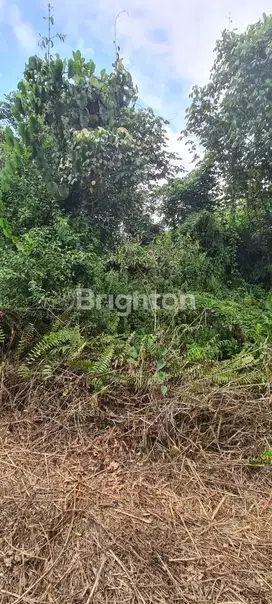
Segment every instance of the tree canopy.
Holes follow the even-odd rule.
[[[262,19],[255,24],[249,26],[244,34],[233,30],[225,30],[216,45],[216,56],[209,82],[202,87],[194,86],[191,95],[192,101],[187,113],[187,122],[185,133],[188,137],[197,137],[204,149],[216,163],[224,180],[224,195],[233,202],[242,197],[252,206],[271,207],[272,117],[272,16],[263,15]]]
[[[48,195],[57,202],[59,212],[81,219],[87,217],[103,242],[118,237],[121,231],[129,234],[131,228],[135,231],[135,224],[152,211],[151,194],[156,182],[171,173],[171,155],[167,148],[166,122],[161,117],[156,117],[152,109],[138,109],[136,105],[137,98],[130,74],[125,69],[121,60],[117,60],[110,75],[103,69],[99,75],[95,75],[95,63],[91,60],[87,62],[77,50],[70,60],[63,60],[58,56],[41,58],[37,56],[30,57],[16,93],[7,98],[3,106],[3,119],[8,120],[11,126],[6,129],[6,163],[2,175],[2,189],[7,195],[13,195],[12,189],[16,180],[15,172],[25,174],[27,170],[38,170],[46,186],[45,202]],[[52,200],[48,209],[43,208],[44,217],[51,213]],[[35,213],[31,218],[27,210],[30,219],[36,221]]]

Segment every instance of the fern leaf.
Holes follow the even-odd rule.
[[[114,344],[111,344],[102,354],[98,360],[94,362],[90,371],[90,378],[89,383],[96,389],[94,390],[99,390],[104,385],[106,377],[109,372],[114,351]]]
[[[44,380],[46,380],[52,377],[53,373],[53,369],[52,365],[48,365],[48,364],[44,366],[42,370],[42,376]]]
[[[17,351],[18,356],[21,356],[23,353],[29,346],[33,338],[34,332],[34,325],[32,324],[28,324],[23,330],[20,340],[18,344]]]
[[[18,376],[24,379],[27,379],[31,377],[31,371],[28,365],[24,364],[22,364],[18,367],[17,372]]]
[[[112,343],[102,354],[98,360],[94,362],[92,368],[91,367],[90,373],[96,376],[99,375],[107,373],[110,367],[112,358],[113,356],[114,349],[114,345]]]
[[[77,355],[82,348],[84,343],[83,339],[78,328],[64,328],[58,331],[52,331],[44,336],[36,345],[27,358],[27,363],[33,363],[39,359],[45,360],[49,356],[60,357],[61,361],[65,356],[68,360],[71,356]]]

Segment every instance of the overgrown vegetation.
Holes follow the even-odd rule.
[[[1,339],[4,351],[2,371],[12,371],[27,380],[37,372],[46,381],[65,367],[76,373],[84,373],[91,392],[98,393],[119,384],[140,388],[156,388],[164,395],[172,382],[193,379],[220,384],[231,383],[263,385],[270,381],[272,323],[271,319],[272,235],[272,16],[265,16],[243,34],[226,30],[217,44],[215,62],[208,85],[193,88],[184,135],[193,146],[198,139],[205,154],[188,174],[181,176],[167,145],[166,122],[150,109],[138,109],[137,91],[117,52],[111,74],[103,70],[97,75],[94,61],[86,61],[78,50],[68,60],[53,54],[51,33],[43,42],[47,55],[30,57],[17,90],[6,97],[1,106],[0,158],[1,166],[1,262],[0,275]],[[130,309],[130,299],[136,292],[139,297],[165,294],[185,297],[185,306],[150,304]],[[85,311],[76,302],[76,290],[87,289],[105,298],[100,305]],[[124,297],[121,309],[114,301],[117,295]],[[105,301],[110,295],[113,301],[110,306]]]

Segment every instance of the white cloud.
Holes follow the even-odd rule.
[[[21,47],[24,51],[28,52],[32,52],[35,48],[37,44],[36,38],[31,24],[23,18],[20,10],[16,3],[14,3],[8,6],[7,13],[7,23],[11,26],[14,36]]]
[[[75,6],[74,0],[65,0],[67,20],[67,25],[70,31],[76,28],[80,29],[80,23],[88,26],[91,32],[100,39],[109,43],[113,37],[114,29],[114,22],[117,14],[125,8],[128,13],[123,12],[117,20],[117,37],[122,49],[122,53],[130,64],[135,65],[135,60],[139,54],[144,54],[144,63],[137,66],[144,71],[146,67],[151,69],[155,88],[157,78],[174,76],[186,79],[193,83],[201,83],[207,78],[212,62],[214,45],[222,30],[229,25],[230,17],[235,28],[244,29],[248,24],[257,20],[265,11],[270,12],[272,7],[271,0],[207,0],[130,0],[100,0],[94,9],[93,4],[86,0],[78,0]],[[163,40],[156,42],[151,33],[155,30],[164,33]],[[58,7],[63,6],[64,0],[58,0]]]
[[[86,45],[84,41],[83,37],[79,37],[78,41],[77,42],[77,49],[80,50],[81,54],[87,59],[94,55],[94,49],[91,47]]]
[[[195,155],[197,154],[198,158],[202,158],[204,153],[202,149],[195,139],[194,141],[196,148],[195,153],[191,152],[189,147],[186,143],[185,139],[179,137],[181,136],[175,132],[174,133],[168,125],[167,130],[167,134],[169,143],[168,146],[170,151],[175,153],[179,156],[180,160],[175,161],[174,163],[181,168],[182,172],[190,170],[195,167],[196,163]]]
[[[5,5],[6,4],[5,0],[0,0],[0,21],[3,21],[4,17],[4,13]]]
[[[14,24],[13,29],[14,34],[18,42],[24,50],[31,52],[35,47],[36,46],[36,42],[32,28],[30,24],[22,21],[16,24]]]
[[[188,148],[183,140],[179,140],[180,135],[173,132],[171,128],[167,127],[167,132],[169,143],[169,151],[176,153],[180,157],[181,161],[176,163],[181,166],[182,169],[189,170],[192,168],[192,157],[190,153]]]
[[[171,128],[176,131],[180,130],[184,122],[184,111],[188,103],[188,93],[194,83],[202,84],[207,80],[213,61],[213,50],[222,30],[230,26],[242,30],[249,24],[258,20],[264,11],[271,12],[271,0],[196,0],[101,0],[95,6],[87,0],[56,0],[54,4],[57,20],[62,21],[65,13],[64,31],[71,37],[75,39],[81,38],[83,46],[89,46],[88,42],[90,38],[94,46],[113,53],[114,25],[117,14],[123,10],[117,20],[117,41],[121,48],[121,53],[126,65],[130,70],[139,88],[139,96],[146,104],[151,105],[166,118],[171,120]],[[179,81],[184,84],[179,91],[172,91],[171,82]],[[179,114],[176,119],[171,119],[175,114]]]

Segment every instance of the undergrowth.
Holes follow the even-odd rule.
[[[183,174],[178,156],[169,151],[166,121],[149,108],[138,108],[136,87],[122,60],[117,45],[111,73],[97,70],[93,60],[86,61],[78,50],[68,60],[53,52],[54,40],[63,36],[50,34],[55,19],[48,12],[49,35],[41,39],[41,48],[47,49],[45,57],[30,57],[18,87],[0,105],[0,250],[0,331],[2,381],[12,372],[15,379],[31,382],[34,374],[47,384],[62,372],[84,377],[87,389],[98,396],[113,389],[127,387],[138,391],[157,392],[164,398],[174,384],[204,383],[219,387],[269,388],[271,379],[272,301],[270,292],[272,271],[271,174],[268,145],[271,138],[270,121],[263,119],[271,107],[270,58],[272,20],[266,16],[244,34],[224,33],[216,48],[217,56],[207,87],[193,89],[184,136],[201,141],[204,152],[189,174]],[[253,63],[258,73],[259,98],[252,94],[252,80],[249,76]],[[134,296],[148,300],[160,298],[158,304],[151,303],[130,307]],[[99,304],[80,305],[84,291],[88,300],[99,297]],[[161,303],[163,295],[175,301],[171,306]]]
[[[0,335],[4,354],[2,362],[2,375],[12,359],[13,373],[28,381],[37,374],[45,381],[54,379],[54,375],[62,370],[69,370],[77,375],[86,374],[89,391],[97,393],[120,386],[128,386],[140,390],[160,391],[163,397],[174,383],[203,382],[219,386],[232,385],[265,387],[271,380],[271,344],[269,312],[256,303],[252,305],[252,297],[245,301],[242,307],[234,300],[220,300],[207,294],[196,296],[196,308],[185,310],[182,315],[180,311],[168,318],[163,310],[156,310],[156,324],[150,332],[144,333],[142,324],[133,331],[128,325],[128,321],[132,324],[138,318],[132,315],[123,322],[116,317],[116,329],[110,333],[97,333],[96,327],[92,330],[91,317],[83,314],[65,323],[65,317],[59,317],[49,325],[42,322],[38,313],[27,325],[24,318],[22,325],[7,311],[1,319]],[[121,327],[128,327],[122,332]]]

